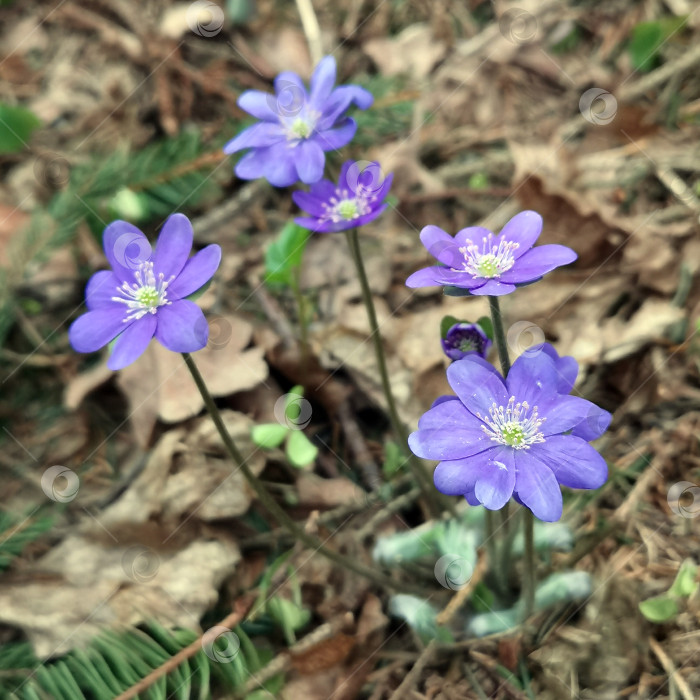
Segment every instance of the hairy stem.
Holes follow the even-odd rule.
[[[529,617],[534,609],[535,579],[534,519],[533,515],[529,509],[525,508],[523,524],[525,541],[524,564],[524,577],[522,589],[522,597],[524,602],[525,618]],[[489,296],[489,301],[495,341],[504,378],[508,375],[511,367],[506,338],[498,297]],[[504,565],[510,561],[510,554],[512,543],[512,537],[507,536],[502,539],[501,550],[501,561]],[[504,511],[505,519],[507,521],[507,511]],[[501,575],[506,574],[502,570]]]
[[[264,485],[252,471],[227,430],[222,417],[190,353],[183,353],[184,360],[192,376],[227,451],[257,495],[263,505],[281,526],[285,527],[297,540],[337,564],[369,579],[380,585],[395,590],[412,588],[416,592],[416,587],[403,585],[380,572],[369,568],[352,559],[324,546],[317,538],[303,530],[284,510],[270,494]]]
[[[506,339],[498,297],[490,296],[489,301],[491,315],[496,345],[504,378],[506,377],[511,367]]]
[[[387,404],[392,427],[401,444],[402,451],[407,455],[409,467],[434,517],[440,517],[442,511],[441,500],[438,493],[434,488],[423,465],[407,447],[408,433],[399,415],[391,387],[375,308],[372,295],[361,254],[357,229],[346,230],[347,240],[360,283],[363,301],[366,309],[370,327],[370,333],[373,344],[383,392]]]

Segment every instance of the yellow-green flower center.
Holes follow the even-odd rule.
[[[135,282],[130,284],[125,281],[116,289],[118,296],[111,297],[113,301],[122,303],[126,306],[125,323],[142,318],[147,313],[156,314],[158,308],[172,303],[167,299],[167,288],[174,276],[166,281],[162,272],[155,276],[153,262],[147,261],[140,264],[134,272]]]
[[[518,422],[511,421],[505,424],[501,429],[501,434],[504,441],[508,446],[516,447],[522,444],[525,438],[524,430]]]
[[[153,308],[158,306],[160,299],[158,290],[152,286],[144,286],[136,294],[136,300],[145,307]]]
[[[300,117],[297,117],[294,121],[290,127],[290,132],[296,137],[300,139],[308,138],[312,131],[312,127],[307,121]]]
[[[345,219],[348,220],[354,219],[358,217],[358,207],[356,199],[345,199],[338,203],[337,207],[337,211],[340,216]]]
[[[491,253],[481,256],[476,266],[480,277],[492,278],[498,275],[500,273],[498,262],[495,255]]]

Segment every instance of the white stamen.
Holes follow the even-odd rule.
[[[353,197],[347,189],[336,188],[334,195],[326,202],[323,203],[324,211],[320,218],[321,221],[330,221],[334,223],[338,223],[342,221],[349,221],[357,219],[371,212],[372,208],[371,203],[377,200],[377,195],[367,188],[358,183]]]
[[[126,305],[127,310],[124,322],[138,320],[148,313],[155,314],[159,307],[171,304],[167,299],[167,287],[175,277],[174,274],[166,281],[162,272],[156,278],[153,267],[153,262],[148,261],[140,264],[134,273],[136,282],[131,284],[124,282],[117,289],[117,293],[121,296],[113,296],[112,300]]]
[[[538,428],[547,418],[538,418],[538,409],[535,405],[530,412],[530,405],[526,402],[515,403],[515,397],[510,397],[506,407],[500,406],[494,402],[489,411],[490,419],[477,414],[478,417],[487,424],[481,428],[492,441],[517,449],[529,449],[532,444],[545,442],[544,434]]]
[[[469,239],[465,241],[467,245],[458,249],[464,258],[463,271],[470,272],[474,277],[491,278],[497,278],[503,273],[512,268],[515,263],[513,252],[519,248],[519,243],[501,238],[497,244],[493,244],[493,234],[490,234],[482,239],[482,248],[479,252],[479,247]]]

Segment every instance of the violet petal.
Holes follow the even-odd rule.
[[[87,308],[91,311],[114,305],[119,303],[113,301],[112,297],[117,296],[117,290],[121,285],[120,280],[116,277],[112,271],[105,270],[96,272],[89,280],[85,291],[85,299]],[[126,308],[124,305],[121,309],[125,312]]]
[[[84,314],[71,324],[68,333],[70,343],[77,352],[86,353],[94,352],[111,342],[116,336],[127,328],[129,324],[124,322],[127,311],[126,306],[115,303],[113,307],[104,307]]]
[[[192,248],[193,234],[191,223],[187,217],[178,213],[170,216],[165,222],[159,235],[154,256],[154,272],[156,276],[163,274],[166,281],[170,278],[178,275],[183,268],[188,258]]]
[[[535,445],[531,451],[540,460],[547,465],[561,485],[572,488],[589,489],[596,489],[603,485],[607,479],[608,471],[607,464],[601,455],[583,439],[570,435],[549,436],[545,442]]]
[[[218,268],[221,260],[221,247],[216,244],[211,244],[200,251],[188,260],[180,273],[167,290],[168,299],[173,300],[183,298],[195,292],[209,282]]]
[[[154,335],[157,323],[156,314],[147,314],[141,318],[136,320],[117,337],[111,354],[107,362],[107,367],[112,370],[119,370],[131,364],[143,354]]]
[[[515,457],[517,469],[517,477],[515,489],[520,501],[531,510],[536,517],[545,522],[553,522],[559,520],[562,514],[563,501],[560,488],[552,470],[535,455],[534,451],[519,450]]]
[[[193,352],[202,348],[207,344],[209,328],[203,313],[196,304],[188,300],[181,299],[158,309],[155,337],[163,346],[174,352]]]
[[[135,273],[143,263],[151,260],[153,251],[148,239],[138,228],[125,221],[118,220],[109,224],[106,228],[103,235],[103,245],[105,254],[115,276],[122,282],[126,281],[131,285],[135,280]]]

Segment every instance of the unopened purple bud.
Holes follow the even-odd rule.
[[[478,324],[468,323],[457,323],[450,328],[441,342],[445,353],[451,360],[458,360],[470,354],[477,354],[485,359],[492,344],[492,342]]]

